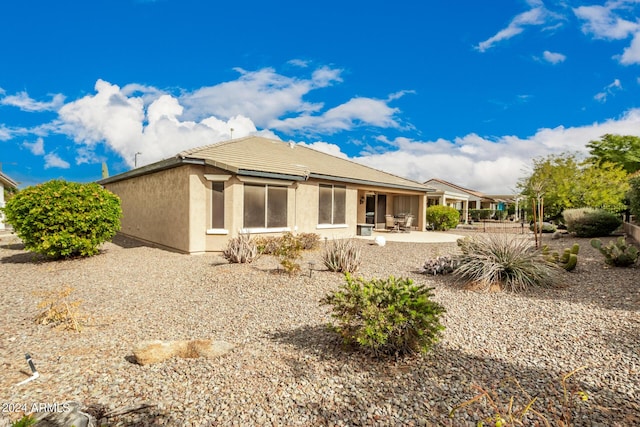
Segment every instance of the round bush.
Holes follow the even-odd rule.
[[[563,217],[567,226],[567,231],[575,233],[577,237],[598,237],[607,236],[617,229],[622,224],[622,220],[616,215],[601,209],[583,208],[581,209],[570,209],[563,212]]]
[[[8,201],[4,210],[7,222],[13,226],[18,236],[23,240],[26,249],[54,258],[63,258],[96,255],[99,245],[111,239],[120,228],[121,207],[119,198],[95,183],[84,184],[68,182],[61,180],[53,180],[46,183],[26,188],[20,191]]]
[[[355,278],[346,273],[346,282],[341,289],[326,296],[320,303],[332,306],[332,317],[339,322],[333,327],[343,338],[346,343],[354,343],[376,354],[408,354],[427,351],[438,339],[440,332],[444,329],[439,320],[440,315],[446,311],[440,304],[431,300],[433,290],[420,285],[415,285],[411,279],[396,278],[392,276],[386,279],[378,279],[366,280],[362,278]]]
[[[432,224],[435,230],[445,231],[449,229],[454,228],[458,225],[460,216],[458,210],[452,207],[437,205],[426,208],[426,220],[428,223]]]

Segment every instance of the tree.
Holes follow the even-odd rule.
[[[518,187],[523,195],[537,200],[543,196],[545,212],[548,218],[557,218],[565,208],[578,207],[574,205],[578,199],[577,190],[577,183],[580,177],[580,166],[575,154],[565,153],[560,155],[551,155],[545,158],[533,159],[533,173],[528,177],[520,180]],[[544,219],[538,217],[538,222]]]
[[[587,161],[580,162],[575,153],[563,153],[533,160],[534,165],[532,174],[528,177],[521,179],[518,186],[522,194],[529,197],[543,197],[545,214],[546,218],[558,218],[563,210],[570,208],[589,207],[605,209],[614,213],[624,210],[624,202],[625,194],[629,188],[626,171],[619,165],[604,161],[601,165]],[[543,217],[537,220],[542,221]]]
[[[629,184],[627,172],[619,165],[608,162],[604,162],[600,165],[586,164],[582,171],[580,179],[580,198],[577,203],[582,206],[600,208],[613,213],[617,213],[625,210],[626,206],[624,202],[626,194],[629,189]]]
[[[119,198],[95,183],[84,184],[67,182],[62,180],[53,180],[46,183],[26,188],[20,191],[8,201],[4,210],[7,222],[13,226],[17,234],[24,242],[26,249],[54,258],[65,258],[79,256],[90,256],[98,253],[98,246],[113,237],[120,227],[121,207]]]
[[[622,166],[629,175],[640,170],[640,137],[627,135],[622,135],[604,134],[599,141],[590,141],[587,145],[590,155],[589,161],[599,165],[609,162]]]

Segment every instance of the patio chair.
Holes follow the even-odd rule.
[[[395,232],[399,231],[399,226],[395,220],[396,219],[392,216],[394,215],[387,214],[386,216],[385,214],[385,229],[389,231]]]
[[[411,215],[407,215],[405,220],[404,223],[399,226],[399,230],[409,233],[411,230],[413,220],[413,216]]]

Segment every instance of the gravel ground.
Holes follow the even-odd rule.
[[[17,419],[25,406],[79,401],[94,413],[116,411],[149,403],[144,410],[103,420],[103,425],[141,426],[288,425],[428,425],[465,426],[496,413],[485,400],[458,410],[451,419],[448,411],[480,393],[478,386],[491,392],[504,417],[510,397],[514,397],[514,409],[521,408],[537,395],[534,407],[556,426],[563,402],[562,376],[585,365],[566,382],[568,390],[583,390],[590,396],[571,411],[574,425],[625,426],[640,425],[640,268],[608,268],[586,239],[566,238],[549,243],[566,247],[577,241],[582,246],[576,271],[563,274],[560,288],[534,290],[524,295],[467,291],[448,277],[419,275],[418,270],[426,258],[458,250],[455,244],[390,243],[380,248],[361,240],[364,262],[359,274],[368,277],[405,276],[434,288],[435,299],[446,307],[444,336],[429,354],[402,359],[378,359],[343,347],[326,326],[331,317],[317,301],[344,282],[341,275],[323,269],[319,250],[305,253],[303,274],[290,277],[277,271],[277,261],[268,255],[249,265],[229,264],[219,255],[188,256],[164,251],[121,238],[104,245],[102,254],[88,259],[48,262],[26,252],[14,236],[0,238],[0,303],[3,308],[0,326],[0,420]],[[225,339],[238,347],[219,359],[175,359],[144,367],[132,363],[132,348],[143,339]],[[82,300],[81,310],[92,320],[80,334],[34,323],[38,310],[35,292],[58,289],[66,284],[75,287],[74,298]],[[14,386],[29,376],[24,354],[30,352],[41,377],[23,386]],[[310,277],[307,261],[317,262]],[[534,425],[534,418],[527,418],[524,425]]]

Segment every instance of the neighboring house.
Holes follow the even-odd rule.
[[[374,169],[297,144],[252,136],[184,151],[174,157],[101,180],[100,184],[120,197],[123,211],[121,233],[185,253],[198,253],[223,250],[229,239],[241,233],[257,235],[290,231],[315,233],[328,238],[353,236],[371,226],[385,228],[385,214],[413,214],[416,219],[415,229],[424,230],[427,194],[431,189],[423,184]]]
[[[439,179],[433,179],[427,180],[424,184],[436,190],[434,193],[430,193],[428,197],[428,205],[442,205],[454,207],[462,212],[462,218],[468,218],[469,209],[486,209],[494,211],[499,211],[506,210],[509,203],[512,203],[513,196],[489,196],[477,191],[468,189],[452,183]]]
[[[5,208],[4,188],[17,188],[17,183],[2,172],[0,170],[0,208]],[[4,214],[0,211],[0,230],[4,230],[6,227],[4,221]]]

